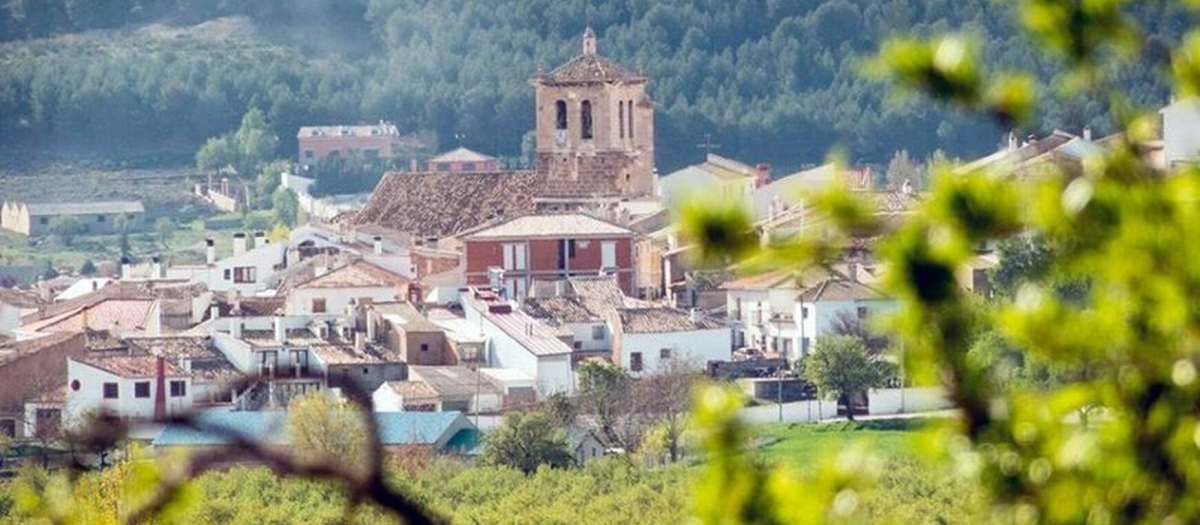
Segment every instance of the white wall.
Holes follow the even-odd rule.
[[[252,248],[240,255],[236,255],[219,260],[213,265],[197,272],[193,273],[192,280],[196,282],[204,282],[211,291],[222,291],[237,290],[245,294],[249,295],[266,289],[265,283],[276,273],[275,267],[284,261],[286,249],[286,243],[272,243]],[[236,267],[255,267],[255,283],[237,283],[233,281],[232,270]],[[229,280],[224,279],[224,273],[226,269],[231,269],[231,275]],[[168,277],[172,277],[172,272],[168,269]],[[254,242],[248,238],[247,243]]]
[[[805,422],[813,422],[837,417],[837,402],[830,400],[811,400],[782,404],[782,422],[786,423]],[[741,420],[748,424],[763,424],[780,422],[780,406],[775,404],[745,407],[739,415]]]
[[[6,303],[0,302],[0,335],[12,337],[14,329],[20,325],[19,319],[21,314],[20,309],[15,306]]]
[[[1173,162],[1182,161],[1189,161],[1194,162],[1200,160],[1200,98],[1194,98],[1175,102],[1162,110],[1164,155],[1168,168]]]
[[[572,331],[575,341],[581,343],[579,349],[587,351],[610,351],[612,348],[612,336],[607,324],[601,320],[595,323],[565,323],[565,326]],[[593,327],[601,327],[603,333],[601,339],[593,339]]]
[[[573,393],[574,389],[574,378],[570,354],[562,354],[553,356],[542,356],[538,358],[538,368],[537,380],[539,392],[543,395],[555,392]]]
[[[857,310],[860,306],[868,308],[868,322],[877,315],[893,311],[897,308],[897,303],[891,299],[874,299],[859,301],[830,301],[808,302],[797,302],[795,306],[795,321],[799,328],[797,347],[793,355],[798,358],[801,354],[802,340],[808,337],[810,353],[818,338],[830,334],[833,323],[842,312],[857,316]],[[808,307],[808,317],[804,318],[803,311],[804,307]]]
[[[574,380],[573,371],[570,365],[570,354],[546,356],[537,356],[531,353],[522,345],[497,326],[488,321],[473,308],[469,307],[464,309],[468,321],[480,327],[481,333],[486,339],[487,357],[488,366],[494,368],[509,368],[519,370],[536,379],[538,394],[545,395],[557,391],[571,393],[574,389]]]
[[[314,298],[324,298],[326,303],[326,311],[315,315],[335,315],[342,316],[346,315],[350,300],[353,299],[357,302],[360,297],[369,297],[378,302],[387,302],[402,299],[399,295],[400,291],[394,287],[366,287],[362,288],[303,288],[295,289],[288,295],[285,310],[288,316],[307,315],[313,315],[312,302]]]
[[[374,412],[398,412],[403,411],[402,398],[385,382],[378,387],[372,394],[373,408]]]
[[[941,387],[927,387],[913,388],[904,388],[903,395],[900,388],[880,389],[871,389],[868,394],[869,415],[877,415],[933,411],[954,408],[953,404],[946,396],[946,392]]]
[[[154,417],[154,401],[157,394],[157,381],[153,378],[123,378],[85,364],[68,359],[68,394],[64,415],[69,422],[78,422],[82,415],[90,411],[109,411],[123,418],[150,419]],[[185,381],[186,396],[180,397],[171,397],[167,391],[165,396],[168,414],[177,414],[191,409],[193,391],[190,378],[167,378],[164,384],[168,389],[171,381]],[[119,391],[117,399],[103,399],[103,383],[117,383]],[[134,384],[147,381],[150,385],[150,396],[145,398],[136,398]],[[77,380],[80,386],[78,391],[69,387]]]
[[[732,359],[732,330],[725,328],[709,330],[696,330],[688,332],[644,333],[622,333],[621,346],[621,366],[630,371],[631,355],[635,352],[642,353],[643,372],[651,372],[659,368],[662,362],[660,357],[662,349],[670,349],[670,359],[687,363],[701,369],[713,360],[728,361]]]

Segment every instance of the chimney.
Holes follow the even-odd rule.
[[[377,322],[374,311],[368,310],[366,313],[366,335],[368,340],[372,342],[377,342]]]
[[[152,263],[151,270],[151,279],[159,279],[163,278],[162,269],[161,259],[156,256],[151,259]]]
[[[219,306],[214,305],[210,309],[210,320],[217,320],[220,316],[219,310],[220,312]]]
[[[254,235],[254,242],[253,247],[256,248],[266,245],[265,238],[265,233],[261,231],[257,231]]]
[[[354,350],[361,352],[365,349],[365,334],[360,331],[354,331]]]
[[[211,265],[215,264],[216,260],[216,253],[215,244],[214,239],[208,238],[205,240],[206,246],[206,264]]]
[[[85,331],[89,328],[90,314],[90,310],[91,306],[89,305],[83,307],[81,313],[81,323]]]
[[[699,321],[699,315],[697,309],[693,307],[689,309],[689,318],[692,323],[695,323]]]
[[[98,291],[99,287],[99,281],[95,279],[91,279],[91,284],[92,292],[94,292]]]
[[[277,316],[273,320],[274,334],[274,338],[277,343],[282,344],[286,341],[286,331],[284,327],[283,328],[282,318]]]
[[[1092,131],[1090,126],[1083,128],[1082,132],[1082,136],[1085,141],[1092,141]]]
[[[756,187],[761,187],[770,183],[771,167],[770,163],[760,163],[755,166]]]
[[[236,256],[245,253],[247,246],[246,234],[243,232],[236,232],[233,237],[233,254]]]
[[[156,421],[163,421],[167,418],[166,407],[166,398],[165,363],[164,359],[160,354],[156,358],[156,389],[154,405],[154,417]]]
[[[855,282],[859,282],[859,264],[855,261],[850,261],[847,266],[850,279]]]
[[[383,242],[382,237],[377,235],[373,239],[373,249],[375,255],[383,255]]]
[[[413,158],[410,158],[410,172],[411,172],[415,173],[419,171],[418,164],[418,163],[415,157],[411,157]]]

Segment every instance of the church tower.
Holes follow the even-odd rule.
[[[541,196],[571,198],[627,198],[651,196],[654,191],[654,105],[645,92],[647,78],[614,63],[598,54],[596,36],[590,27],[584,32],[581,54],[549,73],[539,75],[532,80],[535,90],[538,173],[542,181]]]

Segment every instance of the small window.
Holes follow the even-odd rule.
[[[135,388],[135,398],[139,398],[142,399],[150,397],[150,382],[138,382],[134,384]]]
[[[802,315],[802,319],[808,319],[809,315],[809,309],[807,306],[803,306],[801,310]]]
[[[628,121],[628,137],[633,140],[634,136],[633,101],[627,101],[628,110],[626,114]]]
[[[566,102],[562,100],[558,100],[555,104],[556,112],[556,129],[561,130],[566,130],[568,126],[567,106]]]
[[[305,158],[311,159],[314,158],[314,154],[313,150],[305,150],[304,153]]]
[[[598,341],[604,339],[604,334],[605,330],[603,325],[593,325],[592,328],[592,339]]]
[[[578,341],[574,341],[573,344],[573,348],[577,350],[583,349],[582,348],[582,342]]]
[[[119,398],[119,387],[117,383],[103,383],[103,399],[115,399]]]
[[[127,219],[132,220],[136,219],[136,215],[131,213],[132,214],[127,214]]]
[[[312,313],[326,313],[326,302],[325,298],[312,298]]]
[[[232,270],[230,269],[225,269],[223,272],[223,277],[225,281],[229,281],[232,280]]]
[[[450,170],[450,164],[448,163],[436,163],[435,168],[437,172],[446,172]]]
[[[423,344],[420,344],[420,351],[423,352],[427,352],[429,348],[429,345],[425,343],[421,343]]]
[[[625,101],[618,101],[619,110],[618,114],[619,126],[619,138],[624,139],[626,135],[625,110]]]
[[[581,114],[581,138],[585,140],[589,140],[593,139],[592,112],[592,106],[590,101],[585,100],[581,102],[580,112]]]
[[[369,368],[365,367],[362,370],[363,375],[368,375],[369,373]]]
[[[461,166],[461,171],[468,172],[472,172],[476,171],[476,164],[473,162],[464,162]]]
[[[233,281],[236,283],[256,283],[256,267],[238,267],[233,269]]]
[[[170,381],[169,387],[170,397],[184,397],[186,394],[186,382],[178,380]]]
[[[99,223],[103,223],[106,221],[106,217],[103,215],[98,215],[96,219],[97,222]]]
[[[41,217],[39,222],[43,225],[47,225],[49,222],[49,218],[45,217]]]
[[[668,348],[663,348],[661,349],[660,350],[660,360],[669,360],[671,357],[671,350]]]
[[[643,363],[642,356],[641,352],[633,352],[630,356],[630,367],[631,371],[638,372],[642,371],[643,367]]]

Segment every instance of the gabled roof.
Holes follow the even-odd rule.
[[[510,217],[533,212],[535,208],[534,197],[539,187],[539,177],[534,171],[460,172],[419,173],[405,172],[392,172],[384,175],[365,206],[349,219],[356,225],[376,224],[422,237],[444,237],[453,235],[500,217]]]
[[[581,213],[568,213],[562,214],[528,215],[507,219],[489,226],[484,226],[468,231],[460,237],[465,240],[515,239],[541,237],[569,237],[573,238],[588,237],[613,237],[634,235],[632,231],[616,224]]]
[[[450,151],[436,156],[428,161],[432,163],[455,162],[486,162],[496,160],[496,158],[491,156],[474,151],[464,147],[460,147]]]
[[[145,328],[157,299],[105,299],[100,302],[63,313],[57,316],[33,322],[20,327],[21,331],[34,332],[57,332],[70,331],[124,329],[137,330]]]
[[[602,318],[589,310],[581,297],[573,296],[551,296],[549,297],[531,297],[526,299],[522,306],[523,310],[536,319],[558,323],[584,323],[598,320]]]
[[[47,303],[34,293],[21,291],[0,287],[0,303],[6,304],[23,309],[34,309],[45,305]]]
[[[158,357],[150,355],[133,355],[105,356],[85,355],[79,357],[71,358],[75,361],[120,377],[129,379],[152,378],[157,376]],[[170,360],[164,359],[163,363],[165,377],[177,378],[188,377],[187,373],[174,364]]]
[[[389,271],[369,262],[360,259],[302,283],[295,285],[292,289],[335,288],[397,287],[408,284],[408,280],[402,276]]]
[[[842,276],[836,276],[828,278],[800,293],[798,299],[804,302],[833,301],[862,300],[881,299],[885,298],[883,293],[869,286]]]
[[[477,393],[494,394],[501,394],[500,390],[493,384],[491,378],[465,366],[409,366],[410,382],[422,382],[438,397],[452,397],[471,396]]]
[[[81,333],[55,333],[42,337],[21,341],[8,342],[0,345],[0,366],[29,355],[34,355],[51,347],[61,344],[75,344],[82,353],[85,347],[85,336]]]
[[[718,329],[726,327],[721,323],[698,313],[693,321],[693,313],[674,308],[657,307],[653,308],[627,308],[618,310],[623,333],[663,333]]]

